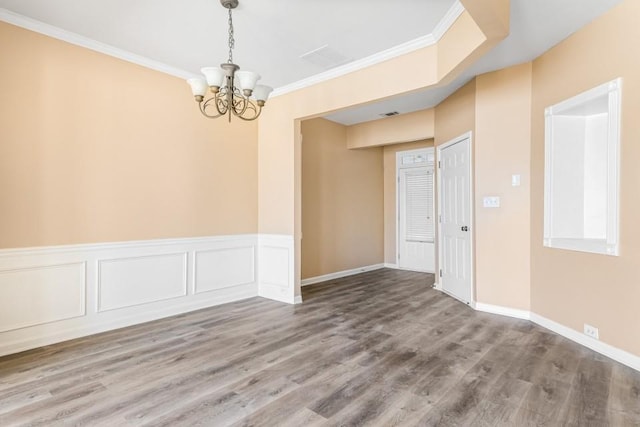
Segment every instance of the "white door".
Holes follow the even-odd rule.
[[[412,151],[399,153],[398,174],[398,266],[403,269],[430,272],[435,272],[435,245],[434,176],[433,149],[420,151]],[[412,157],[413,161],[406,162]]]
[[[470,137],[466,136],[442,147],[438,150],[439,158],[439,168],[440,226],[441,234],[439,238],[440,246],[440,282],[442,290],[466,303],[470,303],[472,299],[471,223],[471,193],[470,182],[471,170]]]

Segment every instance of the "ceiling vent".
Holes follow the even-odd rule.
[[[397,115],[399,115],[399,112],[397,111],[391,111],[393,112],[389,112],[380,114],[380,116],[385,117],[389,117]]]
[[[300,56],[300,58],[323,69],[330,69],[351,61],[346,57],[339,52],[333,49],[327,44],[316,49],[310,51]]]

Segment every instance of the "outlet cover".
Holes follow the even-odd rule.
[[[599,333],[598,328],[595,327],[587,324],[584,324],[584,334],[590,337],[595,339],[599,339]]]

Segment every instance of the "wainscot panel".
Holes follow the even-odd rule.
[[[258,296],[258,279],[257,258],[259,237],[255,234],[241,235],[80,245],[0,250],[0,356],[37,347],[229,302]],[[274,276],[273,268],[285,268],[278,264],[270,266],[270,274]]]
[[[294,268],[295,264],[294,253],[294,243],[293,236],[287,235],[259,235],[259,295],[263,297],[292,304],[297,303],[295,296],[295,289]]]

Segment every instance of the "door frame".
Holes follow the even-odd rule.
[[[416,154],[427,153],[425,154],[434,153],[434,179],[436,179],[437,159],[434,146],[405,150],[396,152],[395,161],[395,212],[396,216],[395,227],[395,268],[397,269],[404,270],[400,266],[399,258],[400,250],[400,185],[399,187],[400,179],[400,162],[403,155],[412,154]],[[437,253],[437,248],[438,244],[437,239],[433,239],[436,246],[436,255]],[[434,206],[437,202],[437,199],[434,193]],[[438,266],[436,258],[435,266],[437,271]]]
[[[470,210],[469,215],[471,231],[469,236],[470,240],[470,274],[471,300],[468,304],[475,309],[476,297],[475,274],[475,213],[474,204],[475,196],[474,181],[473,137],[473,132],[469,131],[436,147],[436,188],[437,194],[436,198],[437,204],[437,235],[436,242],[437,246],[436,251],[438,257],[436,261],[436,281],[433,287],[444,293],[465,303],[468,303],[452,295],[444,290],[441,281],[440,270],[440,262],[442,258],[442,226],[441,219],[442,193],[440,171],[440,160],[442,150],[462,141],[468,138],[469,144],[469,206]]]

